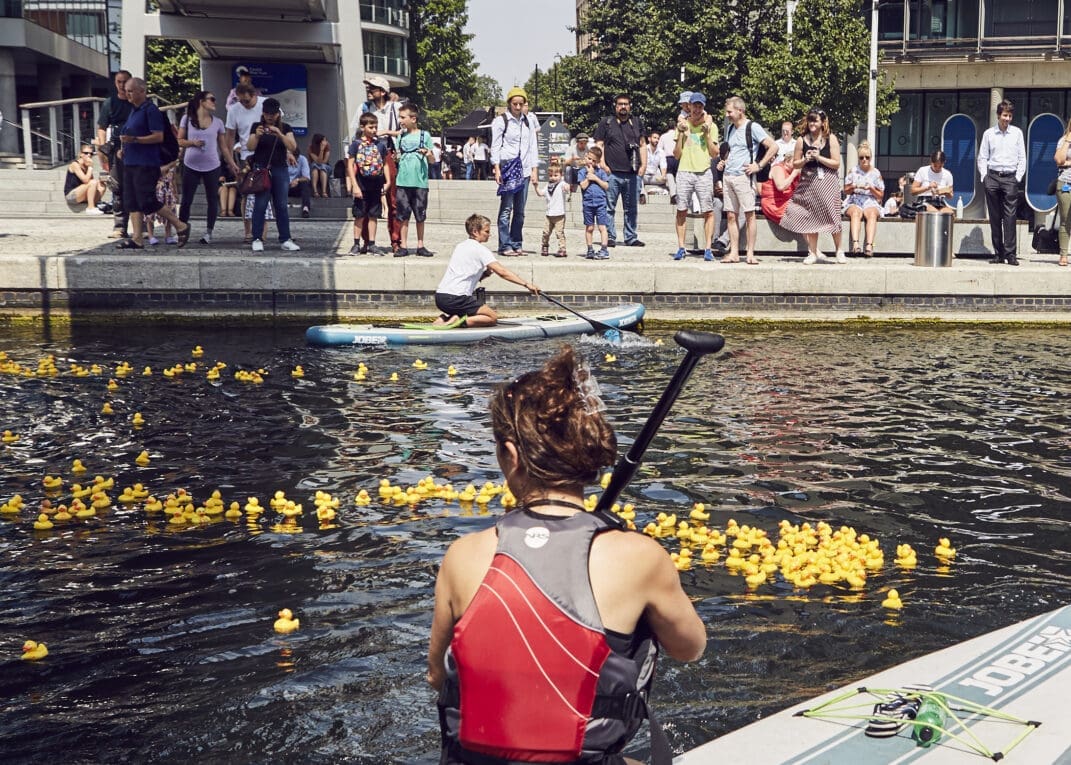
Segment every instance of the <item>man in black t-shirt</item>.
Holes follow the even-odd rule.
[[[123,163],[118,154],[122,129],[133,109],[124,90],[126,83],[132,76],[128,70],[119,70],[114,77],[116,92],[112,94],[102,103],[97,124],[97,138],[95,142],[98,147],[102,168],[112,179],[114,224],[112,238],[127,237],[128,213],[123,204],[122,191]],[[108,133],[109,127],[111,131],[110,137]]]
[[[617,238],[614,219],[618,197],[622,197],[624,216],[624,242],[626,246],[645,246],[637,237],[638,204],[640,195],[641,180],[646,169],[647,157],[645,131],[642,120],[631,115],[631,98],[623,94],[616,96],[614,104],[615,114],[601,121],[594,134],[596,145],[603,149],[603,169],[610,173],[607,201],[609,215],[608,236],[608,246],[615,246]]]

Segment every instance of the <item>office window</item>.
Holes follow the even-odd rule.
[[[879,152],[881,156],[918,156],[923,154],[921,127],[923,123],[924,100],[921,92],[901,92],[899,95],[900,109],[892,118],[890,125],[879,130]]]
[[[924,142],[922,154],[928,155],[941,147],[941,138],[942,130],[945,120],[957,112],[957,93],[944,91],[946,92],[928,92],[925,97],[925,119]]]
[[[1054,36],[1057,26],[1057,18],[1058,4],[1057,0],[985,0],[985,37]]]

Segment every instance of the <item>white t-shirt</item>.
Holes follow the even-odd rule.
[[[554,186],[552,191],[549,183],[544,190],[538,191],[539,195],[544,197],[546,204],[546,216],[561,216],[565,215],[565,200],[567,184],[560,180]]]
[[[667,158],[673,156],[676,143],[676,129],[671,129],[660,136],[657,146],[660,153]]]
[[[944,168],[939,173],[934,171],[931,165],[927,164],[919,169],[914,175],[914,181],[921,182],[924,186],[928,186],[932,182],[937,182],[938,188],[952,187],[953,183],[953,177],[950,171]],[[921,197],[928,197],[933,195],[926,189],[917,196]]]
[[[492,251],[483,244],[473,239],[466,239],[455,247],[452,253],[445,273],[436,290],[439,293],[458,296],[471,296],[475,291],[481,278],[488,266],[496,260]]]
[[[787,156],[791,159],[794,154],[794,151],[796,143],[796,138],[790,138],[787,142],[780,139],[776,141],[778,152],[774,161],[780,161],[783,157]]]
[[[227,112],[226,129],[235,129],[238,138],[240,158],[244,160],[254,153],[248,149],[247,144],[251,130],[262,118],[263,99],[259,96],[253,107],[248,109],[239,102],[228,108]]]
[[[475,161],[479,161],[482,162],[488,159],[489,148],[486,143],[478,142],[473,148],[473,154]]]

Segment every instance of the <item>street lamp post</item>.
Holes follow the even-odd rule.
[[[878,33],[879,11],[879,0],[871,0],[872,5],[871,12],[871,18],[870,61],[867,116],[867,139],[873,150],[876,140],[876,108],[878,73]]]
[[[559,65],[562,59],[561,53],[556,53],[554,57],[554,61],[553,65],[554,75],[555,107],[555,111],[561,112],[559,78]]]
[[[788,49],[791,53],[792,47],[793,21],[794,14],[799,0],[786,0],[786,13],[787,27]]]

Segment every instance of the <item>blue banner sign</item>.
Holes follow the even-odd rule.
[[[283,120],[291,126],[295,135],[303,136],[308,133],[307,76],[306,66],[298,64],[237,62],[232,69],[232,78],[234,85],[239,81],[235,70],[241,65],[248,69],[254,86],[258,89],[262,97],[273,97],[279,101],[283,115]]]

